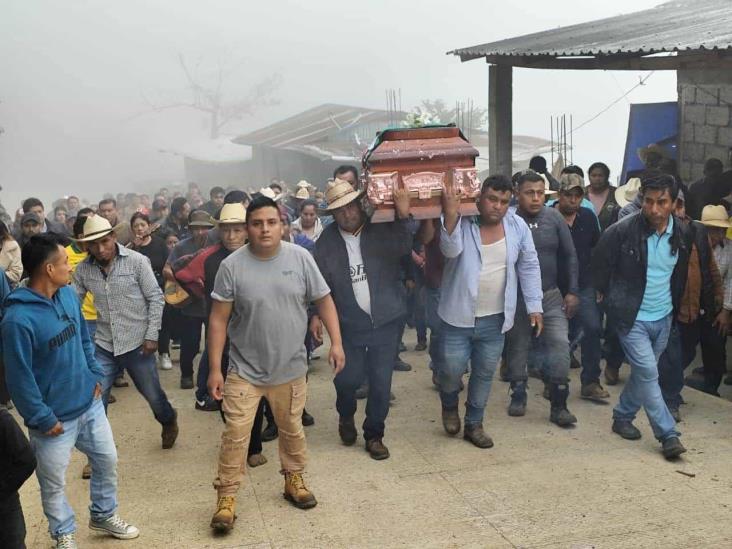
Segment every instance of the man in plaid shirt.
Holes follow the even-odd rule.
[[[108,221],[100,216],[88,217],[84,225],[84,233],[78,241],[87,243],[89,257],[77,266],[74,276],[74,283],[81,299],[88,291],[93,294],[98,316],[95,338],[97,360],[106,372],[103,387],[105,404],[115,377],[126,368],[138,390],[149,404],[157,421],[162,424],[162,449],[172,448],[178,435],[177,415],[161,386],[155,365],[155,356],[164,303],[163,296],[147,257],[118,244],[114,230]]]

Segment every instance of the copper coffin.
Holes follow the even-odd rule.
[[[393,190],[402,185],[410,191],[410,211],[416,219],[437,218],[441,213],[441,198],[443,190],[448,186],[461,189],[462,198],[460,212],[464,215],[477,215],[476,201],[480,190],[474,159],[480,154],[465,138],[457,127],[452,126],[432,127],[387,130],[379,134],[376,141],[364,156],[363,161],[366,184],[366,196],[371,210],[373,209],[372,222],[385,222],[394,220]]]

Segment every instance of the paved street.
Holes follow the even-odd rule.
[[[579,400],[578,370],[573,370],[571,409],[580,419],[577,428],[563,431],[548,422],[548,403],[540,397],[540,383],[532,379],[527,417],[510,419],[504,411],[508,400],[508,384],[495,380],[485,426],[496,442],[494,449],[480,450],[458,438],[450,439],[441,428],[438,396],[432,387],[425,353],[407,352],[402,357],[415,366],[414,371],[394,374],[395,401],[390,413],[385,441],[393,457],[381,463],[371,460],[360,445],[345,448],[338,440],[331,375],[324,359],[314,362],[307,408],[316,417],[316,425],[306,429],[311,457],[307,480],[320,504],[309,512],[292,508],[282,497],[282,478],[278,473],[277,442],[264,443],[268,464],[251,471],[250,483],[239,493],[236,529],[227,537],[213,537],[208,525],[216,501],[212,485],[222,423],[218,415],[193,410],[193,392],[177,389],[178,371],[160,372],[167,391],[179,411],[180,437],[173,451],[160,450],[159,428],[147,406],[132,387],[115,391],[118,402],[109,408],[119,453],[120,514],[142,530],[138,540],[123,542],[100,537],[88,531],[88,482],[81,479],[82,455],[75,453],[68,475],[68,490],[80,524],[78,537],[81,547],[149,548],[260,547],[614,547],[731,547],[732,533],[728,527],[732,511],[732,403],[686,389],[681,429],[688,452],[679,463],[664,462],[644,415],[636,421],[644,436],[637,443],[623,440],[610,433],[611,407]],[[22,490],[30,548],[51,547],[34,476]],[[614,402],[623,386],[609,387]],[[408,330],[407,343],[412,349],[414,332]],[[728,398],[732,387],[723,387]]]

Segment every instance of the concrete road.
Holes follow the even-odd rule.
[[[370,459],[360,444],[345,448],[339,441],[331,375],[324,359],[313,362],[307,407],[317,422],[306,430],[310,457],[306,480],[320,504],[308,512],[295,509],[283,500],[276,441],[264,444],[268,463],[251,471],[247,485],[239,492],[237,528],[227,537],[214,536],[208,526],[216,501],[212,486],[222,425],[218,414],[193,410],[193,391],[178,390],[178,370],[160,372],[165,388],[179,412],[180,436],[173,451],[160,450],[160,430],[147,406],[133,387],[115,390],[118,401],[109,408],[118,449],[120,514],[142,530],[137,541],[114,541],[88,531],[88,482],[80,478],[84,458],[75,451],[66,484],[79,523],[78,538],[81,547],[149,548],[318,547],[470,547],[647,548],[732,547],[732,403],[686,389],[680,429],[688,451],[680,462],[665,462],[643,414],[636,420],[644,438],[631,443],[611,434],[611,406],[579,400],[578,370],[572,370],[570,409],[580,418],[576,428],[564,431],[548,422],[549,405],[541,396],[541,384],[532,379],[527,416],[520,418],[507,417],[508,385],[495,379],[484,426],[494,439],[496,447],[481,451],[461,439],[448,437],[441,427],[439,397],[431,385],[426,353],[407,352],[402,357],[414,366],[413,371],[394,373],[395,402],[388,417],[386,440],[392,458],[379,463]],[[33,476],[21,490],[31,549],[52,546],[41,509],[37,482]],[[415,332],[407,331],[406,342],[413,349]],[[622,387],[609,387],[614,404]],[[361,401],[357,421],[364,417]]]

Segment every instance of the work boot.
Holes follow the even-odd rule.
[[[397,357],[393,367],[394,371],[410,371],[412,370],[412,366],[401,359],[401,358]]]
[[[493,445],[493,441],[484,431],[482,424],[466,424],[464,428],[464,439],[469,441],[478,448],[491,448]]]
[[[608,392],[603,388],[599,382],[593,382],[582,386],[581,391],[581,398],[592,401],[605,403],[610,396]]]
[[[514,417],[524,416],[526,412],[527,398],[526,385],[526,381],[522,381],[518,382],[512,382],[511,387],[512,391],[511,396],[511,400],[508,409],[508,415]]]
[[[500,380],[504,382],[508,382],[510,381],[508,369],[508,365],[506,360],[501,359],[500,361],[499,372],[499,376]]]
[[[307,509],[317,506],[317,501],[313,494],[306,487],[301,473],[285,472],[284,475],[285,476],[284,491],[283,495],[285,499],[292,503],[296,507],[300,509]]]
[[[339,424],[338,429],[340,437],[344,445],[349,446],[353,445],[357,438],[357,432],[353,416],[349,417],[341,417],[339,420]]]
[[[457,408],[453,408],[449,409],[443,407],[442,412],[442,420],[443,426],[446,432],[451,435],[456,435],[460,430],[461,426],[461,422]]]
[[[551,404],[550,421],[561,427],[568,427],[576,423],[577,419],[567,408],[567,398],[569,394],[568,384],[564,384],[560,385],[553,382],[550,386],[550,398]]]
[[[641,438],[641,432],[633,425],[631,421],[625,420],[617,420],[617,419],[613,421],[612,427],[612,431],[627,440],[637,440]]]
[[[262,432],[261,439],[264,442],[268,442],[273,440],[278,437],[278,429],[276,423],[268,423],[265,428]]]
[[[682,454],[686,452],[685,448],[681,443],[678,437],[672,437],[662,442],[662,452],[664,457],[668,460],[672,460],[678,457]]]
[[[235,521],[237,517],[235,513],[235,496],[222,496],[218,498],[217,509],[211,521],[210,526],[211,528],[220,532],[228,532],[232,530]]]
[[[75,533],[71,533],[59,535],[56,539],[55,549],[78,549],[78,545],[75,538]]]
[[[364,382],[361,386],[359,386],[355,393],[355,397],[357,400],[361,400],[367,398],[369,390],[369,388],[368,383]]]
[[[604,375],[606,382],[606,384],[612,386],[617,385],[619,381],[619,368],[613,367],[607,364],[604,371]]]
[[[108,534],[117,539],[125,540],[138,538],[139,534],[139,529],[123,520],[119,515],[115,514],[107,518],[99,520],[94,519],[90,519],[89,524],[90,529]]]
[[[259,453],[260,454],[253,454],[247,457],[247,463],[249,467],[254,468],[263,465],[267,463],[267,459],[263,454]]]
[[[543,381],[544,389],[543,387],[542,397],[547,400],[551,400],[551,394],[550,383],[546,381]]]
[[[313,416],[310,414],[304,409],[303,410],[301,418],[302,424],[304,426],[310,426],[314,425],[315,421]]]
[[[177,412],[173,412],[175,413],[174,417],[172,421],[168,423],[163,425],[161,436],[162,440],[162,449],[171,449],[174,445],[177,438],[179,432],[179,428],[177,422]]]
[[[365,444],[365,448],[368,452],[371,458],[375,460],[381,460],[389,458],[390,455],[387,447],[383,443],[381,438],[374,438],[376,439],[366,440]]]

